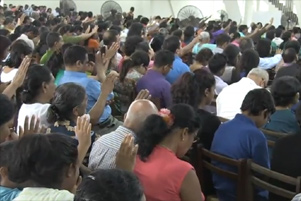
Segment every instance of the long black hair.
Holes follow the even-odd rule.
[[[37,134],[33,135],[28,135],[23,137],[15,144],[14,148],[14,152],[11,159],[11,165],[8,167],[9,177],[10,180],[16,183],[22,183],[26,181],[31,181],[35,184],[39,186],[49,188],[60,189],[63,180],[63,176],[67,168],[72,164],[76,164],[78,159],[78,155],[77,144],[73,139],[68,136],[60,134]]]
[[[59,120],[60,121],[68,120],[70,121],[72,120],[73,108],[74,108],[82,104],[86,96],[86,92],[84,88],[81,86],[77,84],[73,83],[66,83],[62,85],[61,85],[56,88],[55,94],[52,102],[51,105],[48,110],[47,119],[49,123],[53,123]]]
[[[27,55],[32,54],[33,51],[31,47],[30,48],[24,40],[18,40],[12,43],[10,50],[10,56],[7,62],[6,63],[7,66],[13,68],[18,68],[22,62],[23,58]]]
[[[34,64],[35,65],[30,66],[27,73],[26,77],[23,84],[22,99],[23,103],[24,103],[28,104],[33,103],[34,99],[38,96],[40,92],[40,87],[41,89],[43,82],[48,83],[50,82],[52,78],[50,70],[46,67]]]
[[[173,125],[169,126],[161,116],[153,114],[148,117],[144,123],[141,129],[137,134],[137,142],[139,146],[138,151],[138,155],[142,161],[146,161],[148,157],[152,152],[156,145],[157,145],[175,129],[180,128],[188,128],[188,133],[192,133],[198,130],[200,126],[199,119],[197,115],[192,107],[186,104],[177,104],[172,106],[170,110],[171,114],[173,117]]]
[[[133,53],[129,59],[124,60],[121,70],[120,75],[120,81],[122,82],[124,81],[127,74],[131,68],[143,65],[143,67],[147,68],[149,64],[150,59],[148,54],[144,51],[142,51],[141,50]]]
[[[215,84],[216,83],[213,74],[212,74],[206,70],[202,69],[199,69],[194,71],[194,73],[192,73],[188,72],[184,74],[172,85],[171,90],[173,104],[177,104],[182,103],[188,104],[194,108],[197,109],[200,104],[205,96],[205,90],[207,89],[211,89]]]

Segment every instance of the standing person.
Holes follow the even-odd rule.
[[[267,141],[264,135],[259,129],[266,124],[270,116],[275,110],[273,99],[270,93],[265,89],[254,89],[249,92],[244,99],[241,106],[241,110],[242,114],[237,114],[234,119],[222,124],[215,133],[211,148],[212,152],[237,160],[242,159],[251,159],[256,163],[266,168],[270,168],[270,163],[267,144]],[[219,200],[223,201],[236,200],[236,184],[232,181],[220,175],[213,173],[213,181],[217,194]],[[217,161],[212,161],[213,165],[226,170],[233,171],[233,168]],[[260,190],[257,196],[258,196],[256,200],[267,200],[268,192]]]
[[[135,8],[133,7],[131,7],[129,12],[127,14],[126,19],[127,21],[135,19],[134,18],[134,14]]]
[[[152,97],[152,99],[158,99],[159,105],[160,108],[164,108],[170,106],[172,101],[171,98],[170,89],[171,85],[170,84],[165,78],[165,77],[173,67],[172,67],[174,60],[174,54],[171,52],[167,50],[162,50],[158,52],[157,52],[155,56],[154,62],[154,66],[153,68],[148,70],[146,74],[138,81],[136,86],[137,88],[138,93],[139,92],[144,89],[147,89],[150,93]]]
[[[53,32],[49,32],[46,38],[46,42],[49,49],[47,50],[45,54],[41,57],[40,64],[46,64],[51,57],[54,53],[58,53],[60,50],[63,44],[63,40],[60,34]]]

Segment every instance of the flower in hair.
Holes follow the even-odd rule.
[[[174,118],[170,111],[170,110],[164,108],[159,111],[159,115],[161,116],[168,126],[169,127],[171,127],[172,126],[174,122]]]

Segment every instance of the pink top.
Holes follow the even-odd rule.
[[[144,189],[145,196],[147,201],[181,201],[180,192],[181,187],[184,179],[188,172],[194,169],[190,164],[177,158],[175,154],[171,151],[166,148],[160,146],[156,146],[151,154],[148,158],[146,162],[141,161],[139,157],[137,156],[136,164],[134,169],[134,173],[136,174],[140,181]]]
[[[231,44],[235,45],[235,46],[239,47],[239,44],[237,40],[234,40]]]

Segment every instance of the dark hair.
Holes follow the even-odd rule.
[[[168,50],[175,54],[177,49],[181,48],[180,47],[180,42],[178,37],[176,36],[170,36],[166,38],[163,43],[163,48],[164,50]]]
[[[136,48],[139,43],[143,41],[143,39],[139,36],[129,36],[131,37],[127,37],[124,45],[124,52],[126,56],[128,56],[132,55],[135,51]]]
[[[254,48],[254,44],[252,39],[248,38],[241,38],[240,43],[239,41],[239,46],[242,53],[246,51],[247,50],[252,49]]]
[[[258,42],[256,48],[257,51],[260,58],[264,58],[269,56],[270,55],[271,45],[271,40],[263,38],[261,38]]]
[[[227,64],[230,66],[237,66],[237,60],[238,62],[237,58],[240,52],[240,50],[236,45],[230,44],[224,49],[223,54],[226,56],[227,60]]]
[[[29,67],[29,68],[25,79],[23,85],[22,99],[24,104],[25,103],[28,104],[33,103],[34,99],[38,96],[43,83],[49,83],[51,80],[51,74],[50,70],[46,67],[40,65],[34,64]]]
[[[84,88],[81,86],[75,83],[66,83],[61,85],[56,88],[55,94],[50,107],[49,106],[47,117],[48,122],[52,124],[53,123],[57,121],[63,121],[67,120],[72,121],[73,117],[73,109],[78,106],[81,105],[84,100],[86,96],[86,92]]]
[[[219,46],[220,46],[226,43],[229,43],[231,39],[229,35],[227,34],[221,34],[217,36],[216,39],[216,45]]]
[[[30,25],[25,25],[21,30],[22,33],[26,33],[31,32],[36,35],[38,35],[39,31],[38,33],[38,28],[34,27],[36,26]]]
[[[249,49],[245,51],[242,54],[239,65],[240,70],[246,73],[247,75],[253,68],[257,68],[259,64],[259,60],[260,61],[258,53],[254,50],[253,49]]]
[[[88,16],[89,18],[93,17],[93,13],[90,11],[89,13],[88,11]]]
[[[183,34],[183,31],[180,29],[178,29],[172,32],[173,37],[174,36],[177,36],[180,40]]]
[[[127,37],[133,36],[137,36],[141,37],[143,28],[143,25],[141,23],[137,22],[133,23],[132,23],[130,27],[128,32]]]
[[[49,33],[48,34],[46,40],[48,47],[50,48],[54,47],[55,43],[59,42],[60,40],[60,34],[55,32],[51,32]]]
[[[284,63],[291,63],[295,61],[297,57],[297,54],[294,48],[289,48],[285,49],[282,55],[282,56]]]
[[[210,70],[213,74],[217,74],[223,69],[225,69],[227,63],[227,59],[225,55],[224,54],[220,54],[218,53],[214,55],[209,61],[209,62],[208,66]]]
[[[12,17],[6,17],[3,23],[4,26],[14,22],[14,18]]]
[[[208,48],[204,48],[202,49],[201,49],[198,53],[195,58],[196,61],[204,65],[204,64],[207,65],[209,61],[213,56],[214,55],[212,51]]]
[[[138,178],[132,173],[127,171],[116,169],[99,169],[85,178],[83,180],[77,190],[74,201],[82,201],[87,200],[96,201],[141,201],[143,194],[143,190]]]
[[[276,30],[275,32],[275,30],[271,30],[266,33],[266,38],[272,41],[275,37]]]
[[[267,112],[272,113],[276,112],[275,111],[275,108],[273,99],[270,93],[270,92],[265,89],[255,89],[248,92],[243,101],[242,105],[240,109],[244,112],[244,111],[248,111],[250,115],[258,116],[262,111],[267,109]]]
[[[0,35],[2,36],[6,36],[6,38],[9,34],[10,36],[10,32],[6,29],[0,29]]]
[[[6,37],[4,36],[0,36],[0,60],[6,59],[4,57],[5,52],[9,47],[11,45],[11,41]]]
[[[154,36],[152,42],[151,41],[151,46],[154,51],[155,52],[156,52],[162,49],[162,47],[164,40],[164,36],[162,34],[158,34]]]
[[[66,66],[70,66],[75,65],[77,61],[79,61],[83,63],[86,61],[86,55],[88,54],[87,50],[83,47],[78,45],[75,45],[68,48],[67,49],[64,53],[63,57],[64,59],[64,63]]]
[[[64,44],[63,44],[60,52],[52,55],[48,61],[47,61],[46,65],[50,70],[55,79],[60,69],[64,69],[64,60],[63,58],[64,52],[70,47],[74,45],[70,43],[66,43]]]
[[[184,74],[172,85],[171,90],[172,97],[173,101],[173,104],[177,104],[182,103],[188,104],[194,108],[196,109],[202,101],[202,100],[205,96],[205,91],[206,89],[210,89],[216,84],[214,76],[211,73],[206,70],[202,69],[199,69],[194,71],[194,73],[187,72]]]
[[[69,25],[64,25],[60,27],[59,30],[59,34],[63,36],[65,34],[68,32],[71,32],[71,28],[73,28]]]
[[[111,46],[113,42],[116,42],[117,41],[117,37],[118,33],[116,30],[110,29],[112,30],[107,30],[103,35],[103,44],[109,46]]]
[[[187,26],[184,31],[184,41],[191,39],[194,35],[195,31],[194,32],[194,27],[192,26]]]
[[[146,17],[142,17],[140,21],[140,23],[144,24],[142,25],[147,25],[149,23],[149,19]]]
[[[118,25],[112,25],[110,28],[110,30],[115,30],[117,33],[117,35],[121,35],[120,34],[122,30],[120,26]]]
[[[281,37],[282,32],[283,30],[279,28],[278,27],[275,31],[276,37]]]
[[[22,183],[29,180],[37,184],[42,187],[59,189],[61,187],[62,179],[63,175],[68,167],[72,164],[76,164],[78,156],[77,144],[73,139],[68,136],[60,134],[37,134],[33,135],[29,135],[25,136],[15,143],[14,152],[12,158],[11,166],[8,167],[9,177],[10,180],[17,183]]]
[[[136,51],[143,51],[147,53],[149,53],[150,48],[149,47],[149,43],[145,41],[141,42],[137,45],[137,46],[135,50]]]
[[[0,167],[6,167],[10,166],[11,160],[12,155],[14,150],[13,149],[13,148],[17,141],[9,141],[1,143],[0,144],[0,151],[1,155],[0,160]]]
[[[0,118],[0,126],[8,122],[14,117],[15,109],[14,105],[8,97],[2,94],[0,94],[0,109],[1,113]]]
[[[246,25],[240,25],[238,28],[239,32],[242,32],[246,29],[248,29],[248,26]]]
[[[296,54],[299,54],[300,48],[300,43],[297,41],[291,40],[293,41],[288,41],[285,45],[285,49],[290,48],[296,49],[294,50],[298,53]]]
[[[7,66],[11,67],[18,68],[22,62],[23,58],[27,55],[31,54],[33,50],[32,49],[32,48],[28,46],[28,44],[23,40],[18,40],[13,43],[12,44],[10,50],[10,57],[6,63]]]
[[[188,128],[188,133],[192,133],[198,130],[200,126],[198,117],[196,113],[192,107],[186,104],[177,104],[170,107],[170,112],[173,117],[173,125],[169,126],[167,124],[161,116],[155,114],[148,116],[143,125],[141,129],[137,134],[137,142],[139,146],[138,151],[139,156],[142,161],[146,161],[148,157],[152,152],[156,145],[157,145],[175,129],[178,128]]]
[[[287,31],[282,34],[283,43],[287,42],[288,41],[289,41],[292,35],[293,34],[289,31]]]
[[[122,82],[124,81],[127,74],[131,68],[143,65],[143,67],[147,68],[149,64],[150,59],[148,54],[146,52],[142,51],[135,51],[131,56],[129,59],[124,60],[124,62],[123,62],[120,74],[120,81]]]
[[[173,53],[167,50],[161,50],[157,52],[154,59],[154,66],[158,68],[168,65],[172,65],[175,58]]]
[[[277,106],[281,106],[285,107],[289,105],[294,103],[295,98],[296,94],[300,91],[300,83],[295,77],[289,76],[282,76],[284,77],[280,77],[274,80],[271,87],[271,93],[274,99],[276,107]]]

